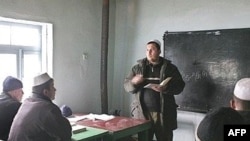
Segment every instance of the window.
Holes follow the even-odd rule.
[[[52,24],[48,23],[45,23],[30,21],[19,20],[0,17],[0,80],[1,84],[0,87],[2,91],[2,83],[6,76],[10,75],[18,78],[23,81],[24,86],[23,91],[24,89],[24,95],[23,100],[31,94],[32,81],[34,76],[41,72],[48,72],[52,77]]]

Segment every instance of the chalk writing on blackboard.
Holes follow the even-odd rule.
[[[179,72],[182,74],[183,78],[183,80],[188,82],[189,81],[194,80],[195,81],[208,77],[208,75],[207,71],[202,71],[204,70],[201,71],[193,72],[189,74],[184,74],[184,72],[183,71]]]
[[[172,61],[178,68],[186,84],[182,93],[176,96],[176,103],[179,107],[179,109],[190,111],[207,111],[210,109],[221,106],[229,106],[235,83],[240,79],[244,77],[250,77],[250,39],[249,41],[250,33],[250,28],[241,28],[237,29],[221,29],[211,30],[195,31],[173,32],[165,32],[163,39],[164,41],[164,57]]]

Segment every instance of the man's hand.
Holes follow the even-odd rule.
[[[152,86],[151,88],[156,91],[159,92],[163,92],[166,88],[166,86],[156,85],[158,86]]]
[[[135,75],[131,80],[131,82],[135,85],[137,85],[143,82],[144,80],[143,76],[141,75]]]

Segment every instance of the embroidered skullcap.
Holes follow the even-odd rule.
[[[236,83],[234,91],[234,95],[238,98],[242,100],[250,101],[250,78],[244,78],[240,80]]]
[[[47,82],[52,79],[47,73],[43,73],[43,74],[38,75],[34,77],[33,82],[33,87],[36,86],[38,86],[43,84]]]

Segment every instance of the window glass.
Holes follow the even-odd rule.
[[[10,76],[17,77],[17,61],[16,54],[0,54],[0,81],[1,84],[0,87],[1,92],[3,88],[2,87],[2,83],[5,78],[10,75]]]
[[[11,75],[20,79],[23,83],[24,96],[23,100],[31,94],[32,83],[34,76],[41,72],[48,72],[52,77],[52,59],[53,43],[52,36],[53,38],[52,31],[52,24],[39,22],[22,20],[0,17],[0,89],[2,92],[2,83],[6,76]]]
[[[23,76],[23,80],[22,78],[24,86],[24,88],[23,89],[25,93],[24,94],[23,99],[28,98],[26,97],[30,96],[32,88],[31,86],[32,86],[33,81],[32,81],[34,76],[36,76],[40,71],[41,73],[41,63],[39,53],[27,53],[29,54],[24,53],[24,57],[22,58],[24,58],[23,63],[24,61],[23,73],[24,71]]]
[[[10,26],[6,25],[0,25],[0,44],[7,45],[11,44],[10,43]]]
[[[20,45],[24,46],[35,47],[35,48],[40,47],[41,38],[39,29],[37,28],[26,27],[20,26],[12,26],[11,29],[11,44],[14,45]]]

